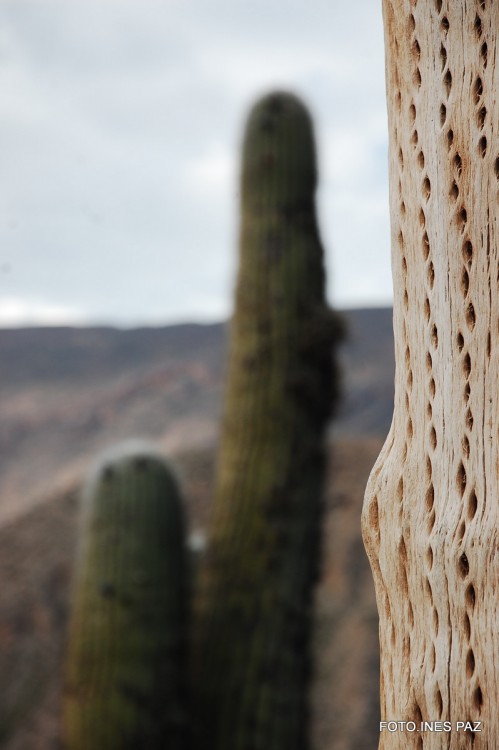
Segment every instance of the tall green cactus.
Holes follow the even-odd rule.
[[[89,483],[84,494],[85,514],[80,557],[74,589],[72,618],[70,627],[64,714],[67,750],[181,750],[186,728],[185,703],[185,649],[187,633],[187,603],[184,523],[177,486],[166,463],[147,448],[125,447],[114,456],[104,460]]]
[[[199,746],[207,750],[300,750],[307,747],[307,680],[309,672],[309,636],[312,586],[317,576],[324,458],[323,443],[335,382],[331,349],[335,333],[335,318],[325,305],[323,255],[315,214],[316,158],[310,115],[294,95],[278,92],[266,96],[252,108],[244,137],[241,194],[242,213],[239,271],[231,336],[228,378],[211,537],[197,597],[194,660],[195,720]]]

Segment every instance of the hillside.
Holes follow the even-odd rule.
[[[213,445],[217,436],[227,343],[227,325],[188,325],[122,330],[107,328],[38,328],[0,331],[0,525],[21,515],[57,488],[62,490],[76,481],[94,455],[106,446],[124,438],[140,436],[158,440],[168,453],[187,445],[193,448]],[[334,434],[350,437],[387,434],[392,413],[394,364],[391,313],[389,309],[344,311],[348,334],[340,350],[344,389],[342,404],[334,426]]]

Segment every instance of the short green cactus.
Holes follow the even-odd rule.
[[[231,337],[228,379],[210,543],[200,580],[196,611],[194,671],[197,746],[212,750],[303,750],[307,745],[307,680],[309,672],[309,637],[312,587],[317,575],[324,464],[323,441],[335,384],[332,349],[336,328],[334,315],[326,308],[323,254],[315,213],[316,161],[311,119],[304,105],[292,94],[277,92],[264,97],[251,111],[244,139],[242,174],[242,215],[239,272]]]
[[[66,746],[71,750],[181,750],[186,730],[185,683],[187,620],[187,604],[184,523],[178,488],[166,463],[146,447],[126,447],[101,463],[84,492],[84,524],[79,562],[74,589],[72,617],[70,626],[64,718]]]

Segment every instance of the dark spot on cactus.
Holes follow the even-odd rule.
[[[108,599],[114,598],[116,595],[116,590],[115,586],[110,582],[104,581],[99,583],[99,592],[102,597]]]
[[[284,109],[284,99],[283,95],[279,94],[275,94],[270,96],[268,100],[268,110],[274,114],[280,114]]]
[[[107,466],[103,468],[102,474],[103,480],[106,482],[110,482],[113,478],[115,475],[114,469],[110,466]]]
[[[141,472],[146,470],[148,466],[148,461],[146,457],[139,457],[135,459],[134,465],[137,471],[141,471]]]
[[[125,698],[136,706],[146,711],[151,709],[151,704],[149,696],[144,691],[137,687],[137,685],[127,682],[121,682],[118,686],[118,690]]]
[[[261,119],[261,128],[263,132],[269,133],[273,131],[275,127],[275,119],[267,115],[263,115]]]
[[[262,160],[261,162],[264,169],[269,170],[273,168],[275,164],[276,160],[275,154],[271,152],[266,153],[262,155]]]

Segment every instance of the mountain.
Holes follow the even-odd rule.
[[[161,327],[121,330],[110,328],[36,328],[0,330],[0,525],[21,515],[55,489],[70,486],[100,450],[113,443],[131,437],[143,437],[155,439],[169,453],[186,448],[194,449],[214,444],[217,440],[229,327],[225,324],[200,325],[184,324]],[[332,432],[344,437],[385,435],[388,430],[393,406],[394,355],[390,309],[344,310],[347,335],[339,354],[343,380],[343,398]]]

